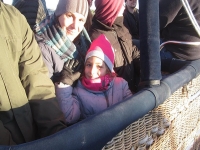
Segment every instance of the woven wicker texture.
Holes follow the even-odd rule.
[[[199,76],[190,82],[179,89],[174,93],[162,104],[147,114],[142,118],[128,126],[127,128],[122,131],[115,137],[103,147],[103,150],[187,150],[200,150],[200,88],[200,76]]]

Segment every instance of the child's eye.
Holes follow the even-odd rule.
[[[99,69],[103,68],[103,67],[99,65],[98,68],[101,68]]]
[[[87,64],[84,66],[90,67],[91,65],[92,64]]]
[[[84,20],[83,19],[79,19],[80,22],[84,22]]]

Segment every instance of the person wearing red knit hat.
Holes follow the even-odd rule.
[[[66,121],[68,124],[72,124],[104,110],[112,105],[117,103],[133,95],[129,89],[128,84],[123,78],[117,77],[114,70],[113,71],[114,61],[115,57],[114,50],[105,35],[101,34],[99,37],[92,42],[90,47],[86,54],[84,70],[78,82],[74,88],[72,86],[64,84],[61,82],[55,84],[56,90],[56,94],[60,107],[63,112],[65,116]]]
[[[89,31],[89,33],[91,40],[95,40],[100,34],[104,34],[111,43],[111,44],[114,49],[115,55],[116,56],[114,64],[114,69],[117,74],[121,77],[128,81],[129,86],[132,91],[137,91],[137,84],[139,83],[140,65],[140,54],[139,50],[133,42],[132,37],[130,33],[126,27],[124,26],[123,21],[124,21],[123,14],[125,8],[124,5],[124,0],[95,0],[95,5],[96,7],[95,14],[92,21],[93,21],[91,27]]]

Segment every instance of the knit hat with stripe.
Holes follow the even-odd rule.
[[[105,36],[106,35],[101,34],[99,37],[92,42],[88,51],[87,52],[86,56],[85,61],[90,57],[95,56],[103,60],[106,64],[111,72],[114,72],[113,68],[114,66],[114,60],[115,58],[114,51],[109,41],[108,40]]]

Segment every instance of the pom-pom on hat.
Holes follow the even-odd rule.
[[[114,72],[113,68],[114,66],[114,60],[115,58],[114,51],[109,41],[108,40],[105,36],[106,35],[101,34],[100,36],[91,43],[89,50],[88,49],[85,59],[85,63],[87,59],[93,56],[95,56],[103,60],[106,64],[111,72]]]
[[[57,17],[61,15],[66,13],[67,12],[75,13],[79,13],[83,15],[86,19],[87,17],[89,8],[87,0],[59,0],[59,2],[58,2],[56,10],[55,9],[55,14]]]

